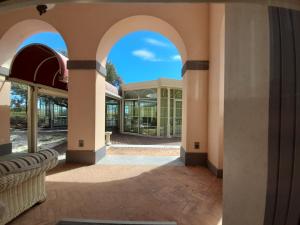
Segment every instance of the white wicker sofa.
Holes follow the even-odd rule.
[[[58,162],[58,153],[53,150],[44,150],[37,153],[30,153],[17,156],[12,156],[4,159],[0,157],[0,225],[4,225],[37,203],[42,202],[46,199],[45,182],[46,171],[56,166]]]

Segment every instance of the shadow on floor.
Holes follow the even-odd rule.
[[[205,168],[192,167],[192,168],[167,165],[158,167],[150,166],[110,166],[104,165],[83,166],[71,164],[61,164],[48,174],[46,186],[47,190],[47,200],[42,204],[34,207],[26,212],[9,224],[12,225],[53,225],[62,218],[76,218],[110,220],[155,221],[177,221],[178,225],[218,225],[222,215],[222,180],[218,179],[214,176]]]

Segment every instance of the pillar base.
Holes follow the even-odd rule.
[[[187,152],[181,145],[180,151],[180,155],[181,159],[187,167],[188,166],[202,166],[207,167],[207,161],[208,155],[209,154],[205,153]]]
[[[106,155],[106,146],[103,146],[103,147],[97,150],[67,150],[66,155],[66,162],[69,163],[75,163],[93,165],[95,164]]]
[[[7,155],[7,154],[11,154],[12,152],[12,143],[8,143],[6,144],[1,144],[0,147],[0,156]]]
[[[210,171],[218,178],[223,178],[223,170],[221,169],[219,169],[216,167],[208,160],[207,162],[207,166]]]

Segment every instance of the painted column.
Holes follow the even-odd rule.
[[[38,110],[37,106],[38,98],[38,88],[35,86],[28,86],[28,97],[27,126],[28,147],[28,152],[33,153],[38,151],[37,143],[38,129]]]
[[[160,136],[160,129],[161,125],[160,125],[161,109],[161,88],[159,88],[161,87],[157,88],[157,136]]]
[[[95,60],[68,60],[69,80],[68,101],[69,105],[68,110],[68,141],[67,162],[73,162],[87,164],[94,164],[105,155],[106,151],[105,142],[105,69]]]
[[[167,118],[167,122],[168,120],[167,125],[167,137],[170,137],[170,109],[171,111],[170,106],[170,88],[167,88],[168,94],[168,101],[167,105],[168,109],[167,113],[168,111]]]
[[[209,74],[209,80],[208,84],[209,88],[208,105],[208,166],[213,173],[218,177],[222,177],[223,165],[224,137],[223,139],[224,121],[224,72],[225,64],[224,60],[225,56],[225,4],[218,4],[210,4],[210,18],[209,22],[210,28],[210,50],[209,59],[210,63]]]
[[[4,76],[0,76],[0,127],[0,155],[8,154],[12,152],[12,147],[10,141],[10,93],[11,83],[6,81]]]
[[[207,138],[208,114],[207,110],[208,102],[208,74],[209,62],[206,60],[194,60],[192,61],[187,61],[183,69],[183,81],[184,85],[183,92],[183,114],[182,135],[182,139],[181,156],[186,165],[198,165],[207,166]]]

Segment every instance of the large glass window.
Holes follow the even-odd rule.
[[[119,128],[119,101],[113,99],[107,98],[106,99],[106,115],[105,119],[106,123],[106,131],[117,131]]]
[[[167,136],[167,132],[168,118],[168,92],[167,88],[161,88],[161,104],[160,111],[160,135],[163,136]]]
[[[125,97],[124,104],[124,132],[136,133],[144,135],[155,136],[157,135],[157,89],[145,89],[143,90],[125,91],[124,96]]]
[[[28,97],[27,99],[28,91],[27,93],[28,86],[23,84],[12,82],[11,91],[10,121],[11,133],[12,151],[15,152],[25,152],[28,150],[27,131],[27,117]]]
[[[157,97],[157,89],[143,89],[141,90],[125,91],[124,94],[125,99],[156,99]]]
[[[160,136],[168,136],[168,124],[170,127],[170,136],[181,136],[182,112],[182,90],[178,89],[170,88],[169,92],[171,96],[168,96],[168,88],[161,88],[160,95],[161,96],[157,96],[157,89],[136,90],[132,91],[125,91],[124,96],[125,96],[124,105],[124,132],[136,133],[149,136],[157,136],[157,119],[161,120],[160,121]],[[157,97],[161,98],[160,99],[160,118],[157,118]]]
[[[44,95],[43,94],[39,96],[38,101],[38,127],[41,128],[59,128],[66,129],[67,127],[67,113],[68,102],[66,98],[55,97]]]
[[[139,133],[144,135],[155,136],[157,135],[157,101],[155,100],[140,100],[139,105]]]
[[[178,89],[172,89],[171,92],[171,104],[170,108],[171,112],[170,113],[171,116],[170,120],[171,130],[170,132],[172,136],[177,136],[177,137],[181,136],[182,124],[182,90]]]
[[[124,105],[124,131],[127,132],[134,133],[138,133],[139,125],[139,118],[138,113],[139,115],[138,108],[138,100],[125,100]]]

